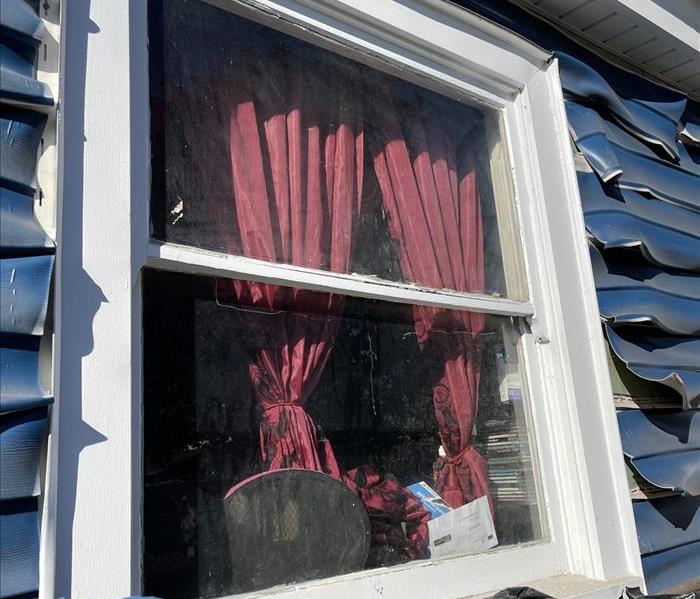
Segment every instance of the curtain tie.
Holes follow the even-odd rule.
[[[435,463],[442,467],[446,465],[456,466],[462,463],[462,461],[470,451],[475,451],[473,444],[468,444],[459,452],[453,456],[439,456]]]
[[[293,402],[281,402],[272,404],[263,409],[263,414],[273,409],[285,407],[292,407],[300,409],[306,413],[306,411],[303,406],[297,403]]]

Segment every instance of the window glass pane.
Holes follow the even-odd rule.
[[[305,267],[366,275],[425,286],[526,299],[527,294],[522,270],[511,180],[497,111],[459,101],[198,0],[152,0],[150,21],[152,137],[153,158],[152,233],[156,239]]]
[[[144,594],[172,598],[223,596],[416,560],[490,551],[544,538],[544,524],[540,521],[536,471],[528,420],[526,384],[520,364],[518,322],[508,318],[391,303],[267,285],[146,270],[144,277]]]

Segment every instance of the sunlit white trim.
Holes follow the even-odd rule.
[[[404,303],[489,313],[508,316],[525,317],[532,315],[534,307],[528,302],[520,302],[498,297],[444,290],[437,290],[372,278],[355,274],[344,274],[258,260],[180,245],[151,241],[149,245],[146,266],[159,269],[200,275],[243,279],[304,288],[317,291],[342,293],[346,295]]]
[[[334,43],[336,51],[343,52],[342,47],[359,50],[366,57],[377,57],[412,76],[422,76],[445,83],[469,96],[494,107],[500,107],[520,91],[551,57],[550,53],[474,13],[441,0],[403,0],[399,2],[390,0],[204,0],[226,10],[232,10],[274,26],[303,35],[305,29],[323,33],[314,43]],[[265,15],[272,15],[271,19],[265,19]]]
[[[469,589],[470,596],[491,592],[496,588],[519,585],[522,580],[535,580],[555,576],[565,568],[564,555],[560,548],[550,543],[532,543],[495,549],[486,553],[443,559],[438,561],[420,560],[396,566],[366,570],[322,580],[303,582],[278,588],[271,593],[270,589],[249,593],[228,596],[221,599],[263,599],[272,597],[282,599],[363,599],[367,598],[388,599],[408,599],[447,597],[464,597],[465,588]]]

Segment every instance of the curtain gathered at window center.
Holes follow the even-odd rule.
[[[248,257],[340,272],[349,271],[353,238],[361,205],[364,155],[362,109],[353,85],[360,77],[347,62],[334,77],[302,69],[298,57],[278,56],[243,60],[232,69],[236,82],[230,115],[230,152],[235,210],[239,238],[230,240]],[[427,524],[429,514],[415,497],[393,479],[380,475],[367,465],[342,473],[328,439],[319,439],[317,427],[305,408],[327,363],[336,338],[344,304],[343,295],[308,291],[250,281],[217,281],[218,293],[231,292],[241,308],[264,311],[270,315],[269,326],[251,329],[247,341],[253,357],[248,367],[254,394],[261,408],[260,445],[265,469],[300,468],[325,472],[345,482],[362,500],[371,519],[374,543],[391,545],[406,558],[426,557],[428,537]]]
[[[300,64],[285,65],[281,60],[239,65],[230,119],[230,148],[234,197],[242,254],[256,258],[314,268],[326,267],[343,273],[349,266],[353,235],[361,201],[363,140],[360,110],[352,101],[347,86],[323,90],[334,95],[320,99],[317,78],[302,74]],[[319,293],[250,281],[234,281],[235,293],[241,305],[283,313],[263,329],[252,330],[250,340],[257,348],[257,357],[249,367],[251,383],[262,410],[261,435],[262,458],[267,469],[295,467],[329,472],[338,478],[338,468],[330,445],[325,441],[319,455],[316,427],[303,407],[317,384],[332,349],[344,303],[343,295]]]

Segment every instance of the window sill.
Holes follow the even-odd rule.
[[[596,580],[578,575],[569,574],[551,577],[531,582],[526,585],[557,599],[619,599],[625,587],[641,587],[643,583],[642,579],[635,576],[619,578],[612,580]],[[463,599],[484,599],[491,597],[494,593],[469,596]]]

